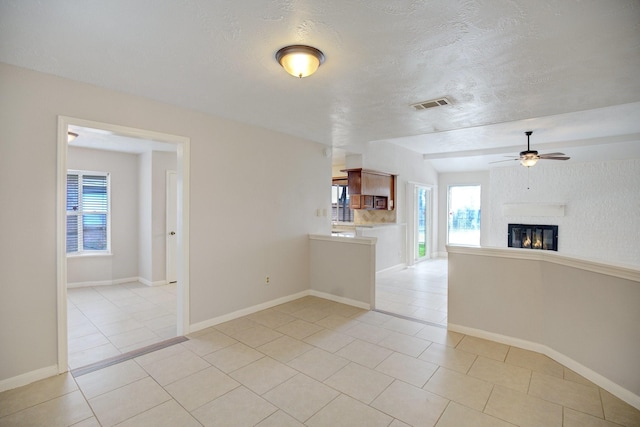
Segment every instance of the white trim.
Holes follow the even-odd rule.
[[[411,266],[433,257],[434,239],[437,234],[437,230],[434,224],[434,192],[435,186],[432,184],[428,184],[412,181],[407,181],[405,188],[406,209],[407,221],[406,244],[406,265]],[[427,212],[427,222],[425,225],[427,235],[425,243],[425,256],[421,257],[417,257],[418,247],[416,237],[416,232],[418,228],[418,218],[416,214],[417,208],[417,192],[418,188],[424,188],[427,192],[427,206],[425,207]]]
[[[312,296],[314,296],[344,304],[367,310],[371,310],[370,304],[348,298],[337,296],[323,292],[318,291],[314,290],[310,290],[309,293]]]
[[[171,183],[171,177],[175,177],[177,187],[177,172],[174,170],[166,170],[165,179],[166,192],[165,197],[166,202],[165,211],[165,218],[168,218],[165,222],[165,276],[166,282],[171,283],[171,278],[175,276],[177,280],[177,259],[171,258],[169,249],[170,235],[171,232],[175,232],[175,230],[171,228],[168,219],[170,210],[175,209],[175,219],[176,223],[175,226],[177,229],[177,188],[175,195],[173,193]],[[169,202],[172,198],[171,196],[175,196],[175,201],[176,206],[170,206]],[[176,243],[176,251],[173,255],[177,258],[177,240]],[[176,264],[173,266],[174,272],[169,266],[174,263]]]
[[[409,267],[410,266],[405,263],[401,263],[395,265],[376,272],[376,274],[383,273],[385,273],[399,271],[403,270]],[[423,261],[426,259],[422,259],[419,261]]]
[[[177,197],[178,201],[177,224],[178,241],[177,248],[177,276],[178,290],[177,297],[178,301],[177,314],[178,318],[177,327],[177,336],[183,336],[190,332],[190,270],[189,266],[190,230],[190,138],[184,138],[177,148],[177,171],[178,175],[177,186]]]
[[[556,251],[550,251],[514,248],[483,247],[454,245],[447,245],[447,251],[451,253],[480,256],[486,256],[502,258],[521,259],[535,261],[543,261],[583,270],[611,276],[633,281],[640,282],[640,268],[631,265],[617,264],[600,261],[558,254]]]
[[[314,296],[368,310],[371,310],[370,305],[362,302],[326,293],[313,290],[305,290],[291,295],[279,298],[256,305],[242,309],[217,317],[190,325],[190,332],[194,333],[216,325],[242,317],[289,302],[308,296]]]
[[[57,373],[62,373],[68,371],[68,343],[67,300],[67,266],[66,243],[66,191],[67,169],[68,133],[69,119],[58,115],[57,178],[56,211],[57,283]]]
[[[177,335],[183,335],[189,333],[189,216],[190,138],[158,132],[63,116],[58,116],[57,185],[56,209],[57,261],[57,316],[58,352],[57,369],[58,373],[67,372],[68,366],[67,303],[66,213],[66,184],[67,162],[67,133],[69,125],[107,130],[119,135],[174,144],[177,148],[178,190],[178,262],[177,274],[178,280],[177,305]]]
[[[456,332],[505,344],[540,353],[547,356],[570,369],[634,407],[640,410],[640,396],[624,388],[594,371],[563,354],[545,345],[512,337],[455,324],[449,323],[447,329]]]
[[[140,277],[128,277],[130,278],[125,278],[109,280],[99,281],[91,281],[77,282],[67,283],[67,289],[73,288],[77,288],[99,286],[103,286],[116,285],[126,283],[136,282],[140,281]]]
[[[113,252],[94,251],[83,251],[81,252],[77,252],[67,253],[66,255],[68,259],[74,258],[95,257],[111,257],[113,256]]]
[[[310,295],[310,290],[306,290],[295,294],[273,300],[253,306],[242,309],[220,316],[190,325],[190,332],[192,333],[229,321],[261,311],[285,303]]]
[[[17,376],[5,379],[0,381],[0,392],[1,392],[19,387],[47,378],[57,375],[58,373],[58,365],[53,365],[28,372]]]
[[[147,286],[153,287],[154,286],[160,286],[168,284],[168,283],[166,280],[154,281],[153,282],[148,280],[141,277],[138,277],[138,281],[143,284]]]

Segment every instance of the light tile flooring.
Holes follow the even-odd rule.
[[[409,317],[445,326],[447,325],[447,306],[448,266],[446,257],[422,261],[409,268],[378,273],[376,277],[376,309]]]
[[[363,310],[314,297],[306,297],[197,332],[185,342],[75,378],[68,375],[58,376],[0,394],[0,426],[26,425],[129,426],[359,426],[564,426],[640,426],[640,412],[545,356],[525,350],[448,331],[443,328]]]
[[[162,286],[150,287],[137,282],[126,284],[67,289],[68,311],[68,336],[69,368],[73,369],[177,336],[176,335],[177,308],[176,297],[176,284],[171,284]]]

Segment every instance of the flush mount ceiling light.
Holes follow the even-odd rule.
[[[294,77],[302,78],[312,75],[325,60],[324,54],[319,49],[304,45],[292,45],[281,48],[275,55],[276,59],[285,70]]]

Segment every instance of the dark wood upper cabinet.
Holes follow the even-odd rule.
[[[386,173],[358,168],[342,170],[348,174],[348,187],[350,199],[350,205],[351,209],[369,209],[390,210],[394,209],[395,183],[395,176],[390,174]]]

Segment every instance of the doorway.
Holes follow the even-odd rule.
[[[414,246],[414,257],[416,262],[430,257],[430,250],[429,239],[430,235],[429,230],[431,223],[429,215],[430,203],[431,196],[430,189],[424,186],[416,186],[414,193],[415,207]]]
[[[406,265],[411,266],[418,262],[431,258],[432,252],[432,242],[433,238],[432,229],[433,225],[432,218],[432,187],[428,185],[410,182],[407,186],[407,256]]]
[[[137,202],[129,200],[131,214],[141,225],[138,234],[141,257],[152,260],[152,256],[145,256],[145,244],[160,246],[167,258],[174,257],[173,273],[177,282],[171,290],[164,276],[164,266],[161,273],[154,272],[151,263],[146,269],[138,266],[137,274],[128,273],[124,274],[113,267],[111,273],[105,269],[105,275],[111,280],[95,283],[90,280],[87,284],[106,285],[87,288],[86,297],[93,298],[98,295],[107,297],[108,308],[101,307],[105,315],[113,315],[118,301],[126,293],[133,295],[132,300],[151,309],[151,302],[171,304],[170,314],[157,320],[154,325],[171,320],[178,336],[188,333],[188,253],[188,249],[189,138],[66,117],[58,117],[58,165],[57,208],[58,316],[58,372],[66,372],[69,366],[69,344],[71,340],[67,331],[69,320],[69,294],[76,293],[76,289],[68,289],[69,274],[77,274],[69,269],[67,257],[68,245],[66,240],[67,232],[67,171],[69,167],[69,144],[68,135],[70,130],[89,129],[104,136],[106,143],[126,145],[126,147],[112,146],[108,148],[115,152],[123,151],[136,152],[134,146],[140,144],[141,150],[136,157],[140,159],[140,171],[150,162],[146,159],[154,157],[152,153],[163,150],[169,152],[174,159],[174,174],[172,182],[176,191],[166,196],[173,198],[174,209],[173,240],[155,231],[142,220],[145,208],[149,212],[152,207],[145,207],[145,201],[139,202],[139,209],[134,209]],[[86,253],[74,254],[76,259],[102,258],[108,260],[122,254],[124,250],[122,246],[114,253],[109,246],[107,253]],[[123,319],[119,322],[104,327],[111,330],[115,327],[127,327],[127,323],[135,319]],[[174,242],[173,254],[169,254],[170,239]],[[91,143],[104,144],[99,138],[93,138]],[[125,203],[119,200],[120,216]],[[141,199],[147,196],[147,192],[139,191]],[[167,175],[167,183],[161,183],[168,189],[170,185]],[[88,147],[89,153],[100,146]],[[96,265],[109,266],[108,261]],[[140,178],[140,188],[144,183],[144,178]],[[163,245],[156,245],[161,238]],[[113,236],[109,232],[108,241]],[[78,232],[83,233],[81,225]],[[81,281],[75,285],[83,286]],[[162,173],[162,182],[166,176]],[[146,171],[139,176],[146,176]]]
[[[434,191],[432,185],[409,182],[406,188],[407,235],[407,268],[383,271],[376,274],[376,285],[375,306],[377,311],[389,313],[397,316],[410,318],[441,327],[447,327],[447,259],[432,259],[434,238],[433,225],[433,203]]]

